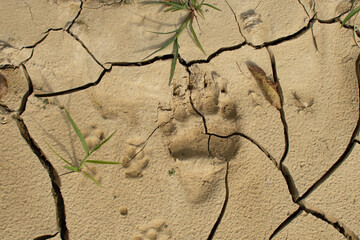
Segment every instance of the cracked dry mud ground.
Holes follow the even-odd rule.
[[[3,26],[0,30],[0,122],[1,144],[0,159],[1,239],[289,239],[358,239],[360,228],[359,124],[360,58],[353,37],[360,36],[355,18],[342,29],[340,23],[352,5],[350,0],[324,1],[319,0],[265,1],[260,2],[231,0],[206,1],[220,8],[221,12],[209,9],[194,27],[207,55],[198,50],[186,32],[179,39],[179,57],[172,86],[167,85],[172,57],[171,48],[162,51],[147,61],[139,61],[165,41],[167,36],[153,34],[148,31],[166,32],[178,25],[181,14],[163,13],[158,5],[144,6],[137,1],[87,0],[54,0],[44,1],[0,1],[0,18]],[[63,163],[47,148],[45,141],[59,149],[60,154],[76,162],[83,151],[64,114],[64,106],[69,111],[83,132],[89,145],[93,145],[116,130],[116,135],[93,157],[104,160],[122,161],[129,166],[91,166],[91,171],[102,184],[101,189],[83,175],[75,173],[64,175]],[[278,85],[283,107],[279,111],[269,103],[245,65],[248,60],[257,63]]]

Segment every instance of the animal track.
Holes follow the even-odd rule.
[[[129,146],[126,150],[126,155],[122,157],[121,163],[122,162],[123,163],[123,167],[126,168],[125,173],[126,177],[133,178],[138,178],[143,176],[142,171],[147,167],[149,162],[148,158],[145,157],[145,155],[144,151],[139,151],[144,143],[145,142],[137,143],[138,142],[133,140],[129,140],[128,142]]]
[[[293,99],[294,104],[297,108],[296,112],[297,111],[299,113],[312,113],[312,108],[311,108],[314,104],[314,99],[312,98],[308,98],[300,97],[296,92],[292,92]]]
[[[237,121],[237,111],[236,106],[232,99],[227,92],[227,81],[219,77],[216,72],[202,72],[196,65],[190,69],[192,73],[189,80],[174,80],[173,94],[170,107],[163,106],[159,108],[158,119],[162,131],[167,140],[169,149],[171,155],[177,162],[177,167],[179,170],[180,180],[186,193],[188,202],[199,202],[205,200],[208,195],[211,191],[212,187],[221,177],[216,173],[220,173],[224,166],[224,161],[232,159],[236,154],[238,142],[236,138],[221,138],[207,135],[204,126],[202,119],[196,111],[204,115],[206,119],[206,126],[209,133],[214,133],[220,135],[228,135],[238,130]]]
[[[265,41],[269,40],[270,35],[273,34],[272,28],[271,27],[268,23],[263,21],[260,14],[258,13],[253,9],[249,9],[249,10],[240,14],[240,18],[241,22],[240,23],[241,27],[246,31],[242,31],[243,36],[249,41],[253,43],[254,44],[260,44]]]
[[[261,19],[261,15],[256,13],[254,9],[251,9],[247,11],[240,14],[240,18],[244,23],[244,29],[248,29],[248,31],[252,31],[250,30],[263,22]]]
[[[94,123],[90,124],[87,128],[84,129],[83,134],[85,141],[89,148],[90,149],[92,149],[98,145],[104,138],[104,133],[102,129],[98,128],[96,124]]]
[[[171,239],[172,234],[165,221],[161,219],[156,219],[154,220],[153,220],[149,223],[140,227],[139,228],[140,233],[134,236],[133,239],[136,240],[145,240],[143,239],[154,240],[160,239],[164,240],[167,239]]]

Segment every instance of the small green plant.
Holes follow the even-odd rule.
[[[121,164],[123,163],[107,161],[95,160],[90,160],[88,159],[91,155],[93,153],[97,150],[104,144],[113,136],[115,132],[114,132],[90,151],[88,146],[87,145],[84,137],[66,109],[65,110],[67,117],[80,140],[82,144],[86,154],[85,156],[78,166],[75,165],[61,156],[46,142],[46,143],[51,150],[61,159],[62,159],[67,165],[63,167],[73,172],[81,172],[86,176],[90,178],[93,181],[99,186],[102,186],[99,182],[95,180],[95,178],[85,171],[83,169],[86,163],[101,164]]]
[[[162,4],[166,6],[165,12],[174,12],[178,11],[183,10],[188,12],[187,16],[180,26],[180,27],[172,31],[168,32],[152,32],[158,34],[174,34],[174,36],[169,39],[164,45],[147,56],[142,60],[142,61],[148,58],[154,54],[166,48],[171,44],[173,44],[173,58],[171,66],[171,70],[169,82],[169,86],[171,83],[173,78],[177,60],[178,58],[178,38],[183,31],[188,26],[192,36],[192,37],[199,49],[205,54],[205,52],[202,46],[199,41],[197,36],[193,28],[194,17],[197,21],[197,14],[204,18],[204,12],[202,8],[204,6],[210,7],[216,10],[221,11],[221,10],[212,5],[207,3],[203,0],[199,4],[199,0],[171,0],[169,1],[148,1],[143,4]]]
[[[174,176],[176,171],[173,167],[170,171],[169,169],[168,172],[169,176]]]
[[[351,18],[360,11],[360,6],[356,8],[351,11],[346,17],[343,21],[342,24],[342,26],[344,26],[346,22],[350,20],[350,18]]]

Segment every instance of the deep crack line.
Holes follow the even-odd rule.
[[[292,40],[293,38],[297,38],[311,27],[313,23],[316,19],[314,17],[309,21],[308,25],[292,35],[287,36],[279,38],[269,42],[266,42],[260,45],[253,45],[245,41],[239,44],[233,46],[227,47],[223,47],[209,55],[207,59],[199,60],[193,60],[188,62],[179,56],[179,61],[183,66],[188,67],[194,64],[208,63],[214,58],[224,52],[237,50],[246,45],[250,45],[256,49],[259,49],[265,47],[282,43],[284,41]],[[105,62],[111,65],[108,69],[98,60],[96,58],[81,40],[81,39],[69,30],[66,32],[82,45],[83,49],[84,48],[97,64],[101,66],[105,71],[111,71],[112,66],[135,66],[139,67],[151,64],[157,61],[164,60],[172,59],[174,57],[173,54],[168,54],[161,56],[157,56],[153,58],[146,61],[132,62]],[[85,89],[89,87],[94,86],[95,81],[94,83],[89,83],[76,88],[57,92],[52,93],[40,94],[35,94],[35,96],[40,97],[45,97],[61,95],[67,94]],[[65,30],[62,28],[58,29],[50,29],[46,32],[47,34],[39,41],[32,46],[29,46],[25,48],[33,48],[37,45],[44,41],[50,31]],[[98,77],[102,79],[102,76]],[[103,70],[102,74],[105,72]],[[96,82],[100,81],[98,79]]]
[[[15,114],[11,117],[16,121],[20,133],[29,146],[33,152],[38,158],[40,162],[48,173],[52,186],[52,192],[56,207],[56,214],[57,224],[60,234],[62,240],[69,240],[69,233],[66,224],[65,206],[63,197],[62,196],[60,186],[61,188],[61,182],[59,176],[57,172],[33,138],[31,136],[26,125],[23,120],[19,114]]]
[[[83,7],[83,5],[86,0],[80,0],[81,2],[79,8],[79,10],[77,14],[66,29],[63,28],[65,31],[66,32],[82,45],[82,46],[92,58],[96,63],[104,69],[106,69],[106,68],[95,56],[89,49],[81,39],[76,35],[70,31],[70,29],[76,21],[80,15],[82,11]]]
[[[35,97],[52,97],[62,95],[64,95],[80,91],[86,89],[90,87],[95,86],[100,83],[105,74],[112,71],[110,70],[113,68],[106,69],[104,68],[100,74],[98,78],[95,82],[85,84],[81,86],[70,89],[65,90],[57,92],[49,93],[38,94],[34,94]]]
[[[278,84],[277,87],[277,91],[280,97],[281,103],[281,109],[279,110],[282,124],[283,124],[284,138],[285,143],[283,155],[282,156],[279,163],[279,169],[281,170],[280,166],[282,165],[288,153],[289,149],[289,141],[288,126],[286,120],[284,108],[284,97],[279,79],[277,73],[276,62],[275,57],[273,53],[269,47],[266,47],[267,50],[270,58],[273,75],[274,82]]]
[[[231,6],[228,2],[229,1],[225,0],[226,3],[232,12],[234,16],[235,20],[237,24],[240,35],[245,39],[245,43],[248,44],[248,42],[243,33],[242,32],[238,19],[235,12]]]
[[[28,89],[22,98],[20,106],[17,113],[11,117],[16,121],[20,133],[29,146],[33,152],[38,158],[40,162],[47,171],[51,181],[52,187],[52,194],[55,202],[56,208],[56,216],[57,226],[62,240],[69,240],[69,235],[68,230],[66,224],[66,220],[64,200],[61,193],[61,182],[58,174],[56,170],[52,165],[36,142],[31,136],[21,116],[26,110],[26,105],[28,101],[28,97],[33,93],[33,86],[32,81],[29,75],[25,66],[22,63],[20,66],[22,69],[26,79],[28,83]]]
[[[355,137],[358,132],[360,117],[360,104],[359,106],[359,114],[358,123],[347,149],[351,149],[349,151],[345,151],[345,155],[343,154],[337,162],[311,187],[308,190],[302,197],[299,197],[299,193],[295,185],[295,183],[289,171],[285,165],[282,164],[285,159],[288,151],[289,146],[288,133],[284,110],[281,108],[280,112],[282,121],[284,126],[285,142],[285,150],[283,156],[280,161],[279,167],[287,183],[289,191],[292,197],[293,202],[298,204],[302,210],[304,210],[308,213],[310,213],[316,217],[330,224],[335,228],[348,239],[359,239],[352,230],[347,227],[343,223],[332,216],[321,211],[313,207],[306,203],[303,199],[307,196],[313,191],[331,175],[340,165],[347,157],[350,153],[352,149],[355,144]],[[283,107],[283,96],[276,70],[276,65],[275,58],[272,52],[267,48],[268,52],[270,56],[273,71],[274,81],[278,83],[278,92],[280,96],[281,100],[281,104]],[[300,214],[300,208],[295,212],[280,225],[279,226],[270,237],[270,239]],[[358,80],[359,96],[360,100],[360,54],[356,62],[356,72]],[[352,146],[349,148],[350,144]]]
[[[215,235],[217,229],[220,224],[223,217],[225,213],[226,209],[229,199],[229,188],[228,184],[229,166],[229,161],[230,160],[226,159],[226,164],[225,183],[225,197],[221,211],[215,223],[212,228],[208,237],[207,240],[212,240]]]
[[[255,145],[272,161],[276,168],[278,168],[278,164],[275,158],[261,145],[255,140],[247,135],[240,132],[234,132],[228,135],[221,135],[214,133],[212,133],[208,132],[207,126],[206,124],[206,120],[205,116],[196,109],[192,100],[191,95],[190,96],[190,103],[193,109],[202,119],[204,127],[205,133],[206,135],[213,136],[220,138],[229,138],[235,136],[239,136],[249,141]]]
[[[39,40],[32,45],[22,47],[21,49],[28,49],[32,48],[32,49],[36,47],[36,46],[40,44],[46,39],[49,34],[49,32],[52,30],[49,30],[44,33],[45,35]]]
[[[299,199],[299,192],[296,186],[295,182],[290,173],[290,172],[287,167],[283,164],[281,165],[280,166],[280,171],[282,174],[285,180],[288,187],[289,192],[292,198],[292,201],[295,203],[297,203]]]
[[[110,70],[112,66],[141,66],[150,64],[158,60],[172,59],[174,54],[169,54],[161,56],[154,57],[153,59],[147,61],[133,62],[105,62],[111,64],[111,67],[108,69],[95,57],[80,38],[76,35],[70,31],[70,29],[76,21],[76,20],[80,15],[85,1],[81,0],[80,8],[77,14],[70,24],[67,28],[51,28],[43,33],[47,34],[34,44],[30,46],[26,46],[22,48],[30,48],[34,49],[36,46],[45,40],[49,33],[49,32],[54,31],[64,30],[66,32],[77,41],[78,41],[98,65],[99,65],[104,69]],[[214,58],[223,52],[227,51],[231,51],[239,49],[245,45],[249,45],[257,49],[273,45],[279,44],[285,41],[291,40],[300,36],[311,27],[312,28],[314,21],[318,20],[317,21],[321,22],[321,20],[315,18],[316,13],[313,18],[309,20],[308,24],[297,32],[293,34],[283,37],[274,40],[269,42],[265,42],[259,45],[254,45],[245,41],[237,45],[228,47],[224,47],[219,49],[213,53],[209,55],[207,59],[199,60],[194,60],[187,62],[179,56],[179,62],[183,65],[187,67],[197,63],[208,63]],[[36,94],[36,96],[40,97],[61,95],[66,94],[88,88],[88,87],[92,86],[91,83],[79,87],[76,89],[60,91],[60,92],[44,94]],[[233,13],[238,26],[241,34],[241,29],[239,24],[235,13],[227,1],[225,0],[229,7]],[[339,16],[330,20],[333,22],[339,21]],[[27,62],[33,55],[33,51],[30,57],[23,62]],[[314,42],[316,49],[317,49],[316,41]],[[359,36],[360,33],[356,32]],[[323,20],[324,22],[327,20]]]
[[[333,174],[338,167],[345,161],[358,141],[356,137],[360,129],[360,53],[355,63],[355,67],[358,85],[358,96],[359,102],[358,113],[359,115],[357,123],[349,143],[343,154],[339,158],[322,177],[315,182],[304,194],[300,197],[293,180],[288,170],[285,165],[281,164],[281,170],[287,182],[288,187],[294,203],[296,203],[301,207],[289,217],[281,224],[277,228],[270,237],[270,239],[274,236],[299,215],[300,209],[305,211],[326,222],[331,225],[336,229],[348,239],[357,240],[359,239],[357,235],[349,228],[343,223],[339,220],[332,216],[314,207],[307,203],[304,199],[310,195],[314,191]]]
[[[246,43],[245,41],[239,44],[227,47],[223,47],[221,48],[209,55],[207,59],[197,60],[192,60],[188,62],[185,60],[179,57],[179,62],[183,65],[187,67],[189,67],[194,64],[208,63],[213,59],[219,55],[224,52],[237,50],[246,45]]]
[[[224,182],[225,188],[225,196],[222,208],[219,215],[210,232],[208,236],[207,240],[212,240],[215,235],[225,213],[226,209],[229,199],[229,188],[228,184],[229,164],[229,159],[226,159],[226,170]],[[208,146],[207,144],[209,154],[211,155],[210,148],[211,135],[210,134],[209,136],[207,127],[205,117],[196,109],[192,100],[191,93],[192,95],[191,89],[189,89],[190,93],[189,96],[189,100],[194,111],[202,118],[205,134],[208,134]],[[190,76],[191,72],[188,67],[187,70],[190,78]]]
[[[283,42],[290,41],[294,39],[298,38],[307,32],[313,25],[317,19],[316,20],[316,16],[313,16],[309,21],[307,25],[300,29],[296,32],[287,36],[280,37],[274,40],[267,42],[262,43],[264,44],[256,45],[251,44],[249,45],[256,49],[260,49],[264,47],[276,45],[280,44]]]
[[[346,238],[350,240],[359,240],[358,236],[349,228],[341,221],[336,218],[330,214],[326,213],[315,207],[311,205],[304,200],[301,200],[299,203],[300,207],[306,212],[311,214],[317,218],[322,220],[327,223],[331,225],[341,233]]]
[[[33,92],[33,86],[32,81],[25,66],[26,65],[21,64],[20,66],[22,69],[28,84],[28,89],[27,91],[22,98],[22,100],[20,106],[18,110],[19,115],[23,115],[22,114],[26,109],[26,103],[27,105],[28,98]]]
[[[15,110],[9,108],[7,105],[0,103],[0,108],[3,112],[4,111],[8,113],[15,112]]]
[[[269,238],[269,240],[270,240],[274,237],[289,224],[302,213],[303,209],[300,207],[295,211],[280,224],[274,231]]]
[[[204,115],[197,110],[192,100],[191,93],[191,89],[190,91],[189,100],[191,105],[193,109],[202,119],[205,133],[209,136],[208,141],[208,150],[210,154],[210,140],[212,136],[222,138],[229,138],[233,136],[240,136],[248,140],[257,146],[274,164],[277,168],[277,162],[275,158],[264,148],[254,140],[246,135],[238,132],[233,133],[227,136],[223,136],[212,133],[209,133],[208,130],[206,123],[206,119]],[[212,240],[215,235],[218,228],[225,213],[227,205],[228,205],[229,197],[230,193],[228,192],[230,191],[228,183],[229,165],[229,159],[226,159],[226,171],[224,183],[225,185],[225,197],[221,211],[218,217],[211,230],[207,239]],[[190,70],[187,68],[189,75],[191,74]]]
[[[45,240],[50,239],[54,237],[58,234],[58,232],[52,235],[50,234],[40,236],[33,239],[34,240]]]
[[[76,35],[70,31],[70,29],[76,21],[80,15],[82,11],[83,7],[83,5],[86,0],[80,0],[81,4],[80,2],[79,10],[75,17],[71,21],[68,27],[56,28],[50,28],[46,31],[44,33],[45,35],[39,40],[34,44],[29,46],[21,47],[24,48],[30,48],[34,50],[34,49],[37,45],[41,43],[46,39],[50,32],[54,31],[58,31],[63,30],[79,43],[91,57],[96,63],[104,69],[106,69],[106,68],[95,56],[89,49],[81,39]],[[32,52],[30,57],[23,62],[23,63],[28,61],[33,55],[33,52]]]
[[[160,56],[156,56],[150,59],[145,61],[131,62],[106,62],[106,64],[110,64],[112,66],[136,66],[138,67],[148,65],[153,63],[157,61],[167,60],[169,59],[173,59],[173,54],[165,54],[167,55]]]
[[[280,116],[284,131],[284,139],[285,143],[284,150],[283,154],[278,165],[278,168],[281,172],[287,184],[289,192],[291,195],[293,202],[297,202],[299,198],[299,192],[296,186],[295,182],[288,169],[283,163],[286,158],[289,151],[289,138],[288,127],[285,115],[284,106],[284,97],[279,79],[277,73],[276,62],[275,57],[273,53],[270,48],[266,47],[267,50],[271,61],[271,65],[273,74],[274,82],[277,83],[277,91],[280,97],[281,107],[279,110]]]
[[[174,58],[173,54],[168,54],[161,56],[156,56],[153,58],[145,61],[131,62],[106,62],[106,64],[110,64],[110,68],[105,68],[91,53],[86,47],[84,43],[75,35],[69,31],[69,34],[79,41],[79,42],[99,65],[103,67],[103,71],[95,82],[82,85],[78,87],[66,90],[50,93],[39,94],[35,94],[36,97],[48,97],[68,94],[89,88],[98,84],[106,73],[111,71],[112,67],[127,67],[131,66],[138,67],[149,65],[153,63],[158,61],[162,61]],[[209,57],[205,60],[196,60],[187,62],[179,56],[179,62],[184,66],[188,67],[194,64],[199,63],[207,63],[217,56],[223,52],[228,51],[236,50],[240,48],[246,44],[242,43],[237,45],[228,47],[221,48],[215,52],[209,55]]]
[[[302,0],[298,0],[298,2],[303,8],[308,17],[310,18],[310,16],[305,6],[301,1]]]
[[[88,83],[74,88],[56,92],[48,93],[43,93],[35,94],[35,97],[50,97],[69,94],[72,93],[87,89],[87,88],[95,86],[100,83],[102,79],[106,73],[111,72],[113,66],[134,66],[138,67],[142,66],[149,65],[157,61],[167,60],[168,59],[172,59],[174,55],[170,54],[166,54],[168,55],[153,57],[155,58],[146,61],[140,62],[106,62],[106,64],[110,64],[110,68],[103,68],[103,69],[99,76],[97,80],[91,83]]]
[[[250,46],[256,49],[260,49],[269,46],[277,45],[282,43],[283,42],[292,40],[298,38],[310,29],[312,29],[314,22],[318,20],[316,17],[316,13],[311,19],[309,15],[309,19],[310,18],[306,26],[305,26],[294,33],[291,34],[286,36],[280,37],[271,41],[262,43],[263,44],[256,45],[252,43],[247,40],[242,32],[240,25],[235,12],[229,3],[225,0],[226,4],[228,5],[234,16],[235,20],[237,23],[240,35],[245,39],[245,44]],[[315,45],[317,49],[317,44],[315,44]]]
[[[72,27],[75,22],[80,15],[82,11],[83,5],[86,0],[82,1],[84,0],[80,0],[81,2],[79,8],[79,10],[77,14],[74,19],[70,22],[69,26],[64,30],[67,32],[69,32],[71,27]]]
[[[88,52],[88,53],[96,63],[104,69],[106,69],[106,67],[96,58],[94,54],[92,54],[90,50],[89,50],[85,44],[78,36],[74,34],[70,31],[65,31],[83,46],[82,47]]]

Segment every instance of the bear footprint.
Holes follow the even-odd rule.
[[[237,151],[238,139],[233,137],[227,138],[222,138],[206,135],[203,121],[198,112],[202,114],[206,120],[207,132],[225,136],[238,131],[237,120],[237,110],[234,102],[227,92],[227,81],[223,79],[215,72],[208,73],[202,71],[195,65],[191,70],[191,74],[189,79],[175,79],[173,85],[173,95],[170,106],[160,107],[158,113],[158,122],[167,141],[170,154],[176,161],[180,174],[180,180],[188,196],[189,202],[199,202],[205,200],[207,196],[211,191],[212,186],[221,178],[218,174],[224,166],[224,162],[232,159],[235,155]],[[191,189],[190,185],[199,187]]]
[[[214,72],[210,74],[201,72],[197,67],[194,67],[188,83],[174,81],[173,95],[170,108],[162,107],[158,113],[158,121],[162,131],[169,141],[169,149],[172,157],[181,160],[185,160],[191,158],[202,158],[215,157],[222,160],[230,160],[236,152],[237,139],[233,138],[225,138],[211,137],[209,142],[209,137],[205,132],[204,125],[196,110],[206,117],[206,124],[208,132],[220,135],[228,135],[237,131],[237,113],[235,103],[227,93],[226,85],[226,81],[222,79]]]

